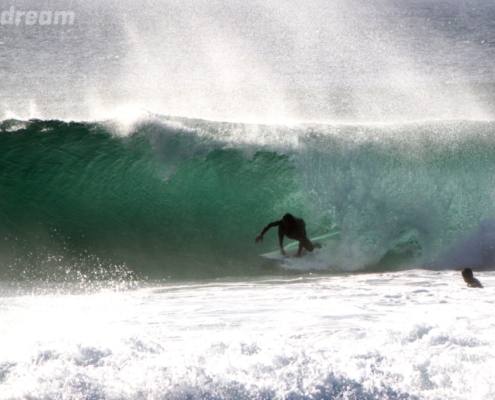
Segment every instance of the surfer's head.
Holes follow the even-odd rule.
[[[471,269],[469,268],[464,268],[461,273],[462,273],[462,277],[463,277],[465,281],[469,281],[467,280],[473,279],[473,273]]]
[[[284,223],[285,226],[291,226],[295,224],[295,218],[292,214],[288,213],[284,215],[282,219]]]

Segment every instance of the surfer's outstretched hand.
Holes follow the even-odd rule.
[[[263,241],[263,235],[258,235],[255,239],[255,243],[258,243],[259,241]]]

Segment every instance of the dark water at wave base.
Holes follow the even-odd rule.
[[[495,169],[493,132],[495,125],[490,122],[460,122],[422,123],[390,126],[306,125],[291,127],[219,123],[207,121],[151,117],[135,125],[127,135],[117,135],[114,123],[68,123],[57,121],[4,121],[1,126],[0,143],[0,253],[1,279],[64,279],[68,277],[111,278],[126,276],[199,279],[213,277],[273,274],[280,267],[259,258],[257,254],[277,248],[276,232],[268,232],[262,245],[254,245],[253,239],[265,225],[289,211],[306,219],[311,237],[336,229],[341,231],[340,240],[329,243],[319,261],[319,269],[331,272],[374,270],[394,270],[434,262],[460,250],[464,263],[489,263],[485,253],[490,247],[490,222],[484,222],[487,246],[455,245],[463,236],[476,230],[479,223],[495,214],[492,185]],[[456,260],[448,259],[448,265],[435,264],[440,267],[457,268]]]

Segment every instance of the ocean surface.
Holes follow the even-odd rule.
[[[282,399],[287,400],[494,399],[495,268],[495,2],[486,0],[438,0],[222,1],[193,0],[0,1],[0,322],[0,400]],[[253,243],[262,228],[288,212],[305,219],[310,238],[335,233],[318,251],[279,263],[258,256],[278,248],[276,229],[267,232],[262,243]],[[469,266],[485,288],[467,288],[459,271]]]

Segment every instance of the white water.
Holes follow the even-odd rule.
[[[468,289],[457,272],[413,271],[368,275],[284,277],[198,283],[158,284],[133,290],[102,290],[79,294],[57,294],[53,287],[44,295],[26,288],[15,290],[3,285],[0,304],[0,400],[27,399],[249,399],[253,398],[298,399],[494,399],[495,393],[492,372],[495,366],[495,315],[495,272],[476,273],[486,289]]]

